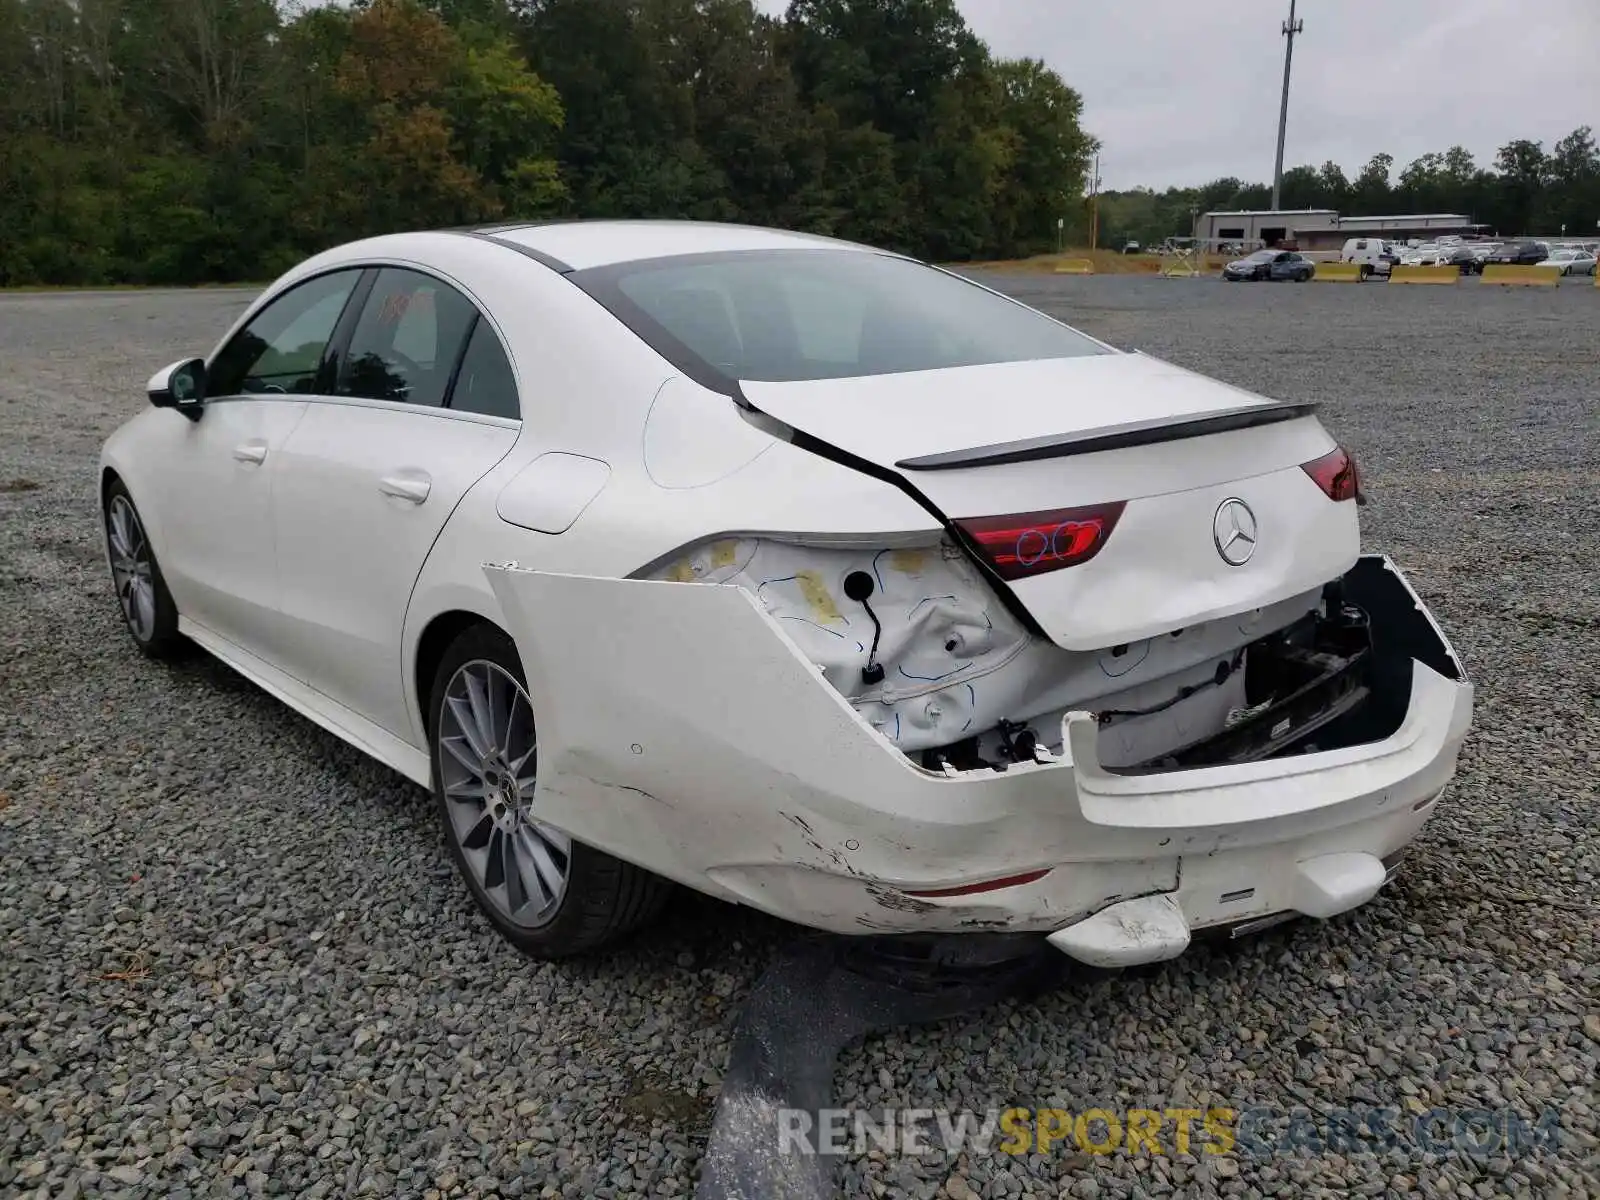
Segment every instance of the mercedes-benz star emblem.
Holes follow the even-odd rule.
[[[1213,525],[1214,544],[1220,557],[1230,566],[1242,566],[1250,560],[1256,548],[1258,527],[1254,513],[1243,500],[1231,497],[1221,502],[1215,514]]]

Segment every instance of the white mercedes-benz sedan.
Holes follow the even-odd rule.
[[[1178,955],[1198,930],[1246,932],[1303,914],[1324,919],[1372,899],[1447,788],[1471,717],[1472,690],[1458,657],[1394,564],[1360,552],[1356,466],[1307,405],[1272,402],[1138,353],[1124,353],[954,273],[864,246],[770,230],[680,222],[576,222],[398,234],[314,256],[271,285],[210,352],[156,373],[148,408],[106,441],[99,475],[109,563],[129,631],[152,656],[194,642],[320,725],[433,791],[449,848],[478,906],[508,940],[543,958],[593,949],[651,918],[672,882],[838,934],[1030,933],[1093,965],[1135,964]]]

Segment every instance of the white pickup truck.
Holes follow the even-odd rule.
[[[1353,238],[1346,241],[1340,255],[1341,262],[1362,264],[1361,277],[1366,279],[1374,275],[1388,276],[1393,266],[1400,261],[1400,251],[1394,244],[1379,238]]]

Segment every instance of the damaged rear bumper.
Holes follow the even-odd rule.
[[[915,764],[861,718],[748,592],[737,587],[553,575],[500,565],[485,568],[524,663],[539,731],[538,816],[578,839],[695,888],[807,925],[846,934],[1015,930],[1042,933],[1074,957],[1105,964],[1148,961],[1182,951],[1191,930],[1265,922],[1286,912],[1325,917],[1371,899],[1395,856],[1429,818],[1452,775],[1471,718],[1472,691],[1453,649],[1389,560],[1372,556],[1345,578],[1373,621],[1373,711],[1393,710],[1381,736],[1358,744],[1237,764],[1133,775],[1104,768],[1096,753],[1099,722],[1087,712],[1063,720],[1061,751],[1001,770],[931,771]]]

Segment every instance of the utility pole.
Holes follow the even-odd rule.
[[[1091,250],[1098,249],[1098,209],[1097,204],[1098,192],[1101,181],[1099,169],[1099,156],[1097,152],[1094,159],[1093,176],[1091,182],[1090,211]]]
[[[1282,181],[1293,45],[1295,37],[1303,31],[1303,20],[1297,21],[1295,16],[1296,0],[1290,0],[1289,20],[1282,24],[1282,33],[1286,38],[1286,49],[1275,168],[1271,207],[1275,211],[1280,209]]]

